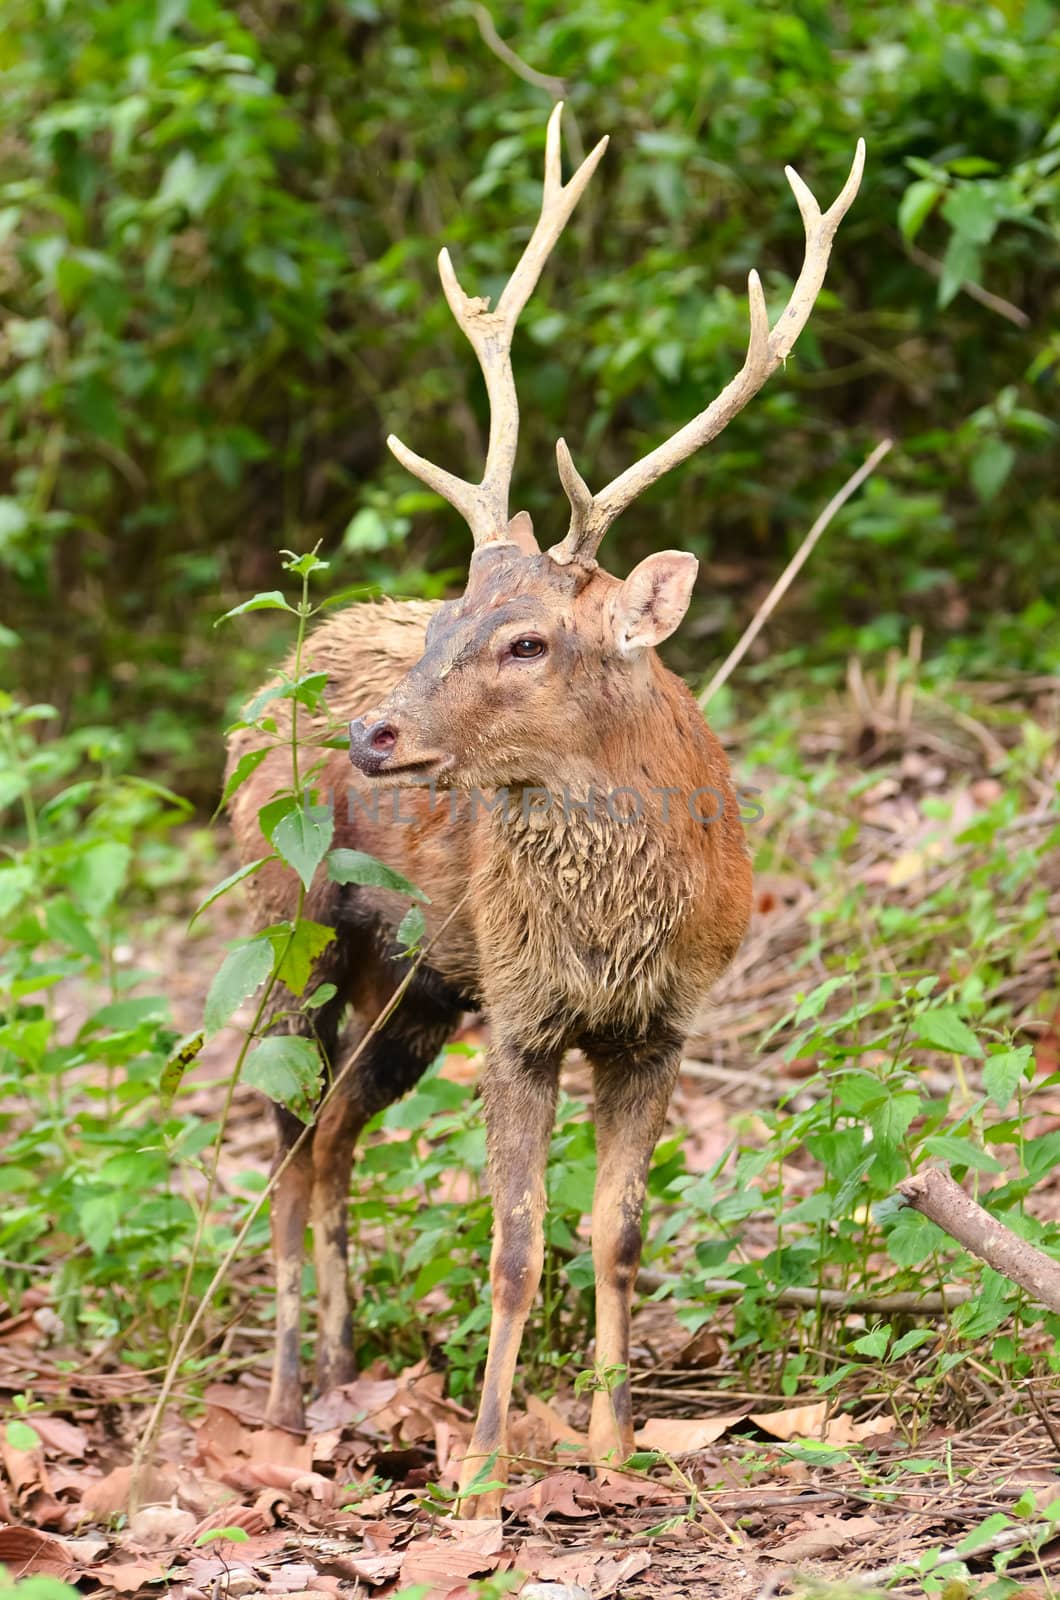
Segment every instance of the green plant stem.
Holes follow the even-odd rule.
[[[206,1310],[241,1248],[265,1202],[273,1194],[280,1179],[311,1136],[314,1124],[307,1123],[257,1198],[199,1301],[176,1348],[171,1355],[157,1399],[133,1455],[130,1500],[132,1510],[136,1508],[143,1469],[154,1447],[165,1410],[173,1391],[178,1372]],[[420,965],[466,903],[471,893],[470,887],[453,908],[432,939],[423,947],[389,1000],[337,1074],[318,1105],[316,1115],[320,1115],[365,1050],[396,1010]]]
[[[305,887],[300,883],[297,911],[280,954],[274,957],[272,969],[249,1027],[245,1031],[242,1045],[232,1071],[229,1075],[204,1196],[197,1215],[197,1224],[183,1280],[180,1300],[174,1321],[171,1351],[176,1348],[187,1307],[199,1253],[213,1198],[227,1123],[236,1089],[240,1083],[244,1064],[251,1045],[255,1042],[297,928],[304,904]]]

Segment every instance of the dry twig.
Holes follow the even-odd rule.
[[[762,603],[741,638],[699,696],[699,703],[704,709],[745,655],[766,622],[808,559],[819,539],[835,516],[862,484],[892,447],[893,440],[883,439],[862,464],[847,480],[829,502],[810,528],[796,553]]]
[[[897,1185],[898,1192],[908,1205],[927,1217],[964,1247],[1052,1311],[1060,1312],[1060,1264],[1018,1236],[965,1193],[946,1170],[937,1168],[916,1173]]]

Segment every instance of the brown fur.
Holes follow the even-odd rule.
[[[376,1039],[314,1134],[311,1202],[302,1168],[277,1198],[274,1231],[279,1289],[277,1357],[270,1406],[273,1420],[297,1427],[303,1412],[290,1352],[299,1316],[297,1281],[307,1206],[313,1218],[323,1311],[318,1370],[323,1382],[351,1373],[343,1213],[353,1144],[366,1118],[410,1086],[471,1004],[486,1007],[492,1028],[484,1091],[494,1198],[493,1325],[479,1421],[464,1472],[465,1486],[490,1454],[506,1450],[505,1422],[518,1345],[541,1271],[545,1167],[561,1059],[567,1047],[582,1047],[594,1065],[600,1160],[592,1237],[598,1285],[597,1360],[624,1366],[646,1175],[693,1015],[744,936],[750,901],[750,867],[726,759],[686,686],[663,667],[649,644],[673,630],[688,600],[688,557],[650,557],[624,585],[596,567],[562,566],[528,548],[500,543],[476,552],[464,597],[444,604],[386,602],[352,607],[321,626],[307,642],[305,668],[328,674],[327,705],[334,723],[358,718],[353,743],[365,775],[339,750],[326,751],[316,784],[335,796],[335,846],[363,849],[398,869],[425,891],[428,940],[444,925],[470,886],[471,894],[428,956],[429,970]],[[378,1014],[405,970],[388,941],[408,902],[386,891],[338,889],[320,873],[304,913],[339,929],[319,968],[341,991],[319,1017],[325,1042],[337,1057],[340,1007],[351,1003],[358,1038]],[[244,860],[263,854],[257,809],[291,781],[289,749],[278,746],[232,800],[233,824]],[[598,1454],[624,1455],[633,1445],[628,1385],[593,1399],[592,1444]],[[277,862],[250,879],[262,925],[294,912],[298,880]],[[534,788],[580,803],[623,788],[639,791],[644,814],[630,821],[542,804]],[[722,814],[708,827],[688,814],[687,794],[709,786],[725,797]],[[515,659],[511,641],[529,633],[548,645],[542,661]],[[395,739],[376,773],[369,734],[384,723]],[[301,712],[300,743],[311,746],[335,729]],[[487,809],[470,789],[492,796],[502,785],[510,789],[508,816]],[[230,767],[261,735],[243,731],[231,741]],[[439,793],[406,785],[433,773]],[[282,1149],[294,1126],[281,1116]],[[391,820],[396,799],[408,824]],[[668,800],[651,789],[680,791]]]

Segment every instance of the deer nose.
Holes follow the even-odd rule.
[[[385,763],[398,738],[398,731],[388,720],[380,719],[369,723],[365,718],[352,720],[349,725],[349,749],[351,762],[366,772],[377,772]]]

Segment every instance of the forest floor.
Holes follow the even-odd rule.
[[[233,1272],[227,1320],[214,1321],[197,1366],[183,1375],[133,1510],[129,1464],[162,1373],[126,1362],[127,1327],[85,1344],[56,1313],[48,1251],[10,1294],[0,1293],[0,1397],[11,1423],[0,1443],[0,1562],[14,1577],[46,1573],[99,1596],[172,1594],[179,1600],[414,1594],[428,1600],[492,1600],[530,1580],[550,1585],[540,1600],[758,1599],[787,1593],[939,1590],[950,1558],[978,1571],[989,1595],[1051,1596],[1060,1568],[1060,1396],[1049,1377],[1055,1330],[1030,1322],[1019,1334],[1034,1362],[1002,1378],[988,1353],[949,1368],[946,1316],[926,1311],[933,1338],[885,1367],[867,1362],[838,1389],[814,1382],[812,1338],[793,1309],[790,1348],[741,1348],[727,1301],[693,1334],[667,1298],[642,1300],[636,1315],[633,1383],[643,1463],[623,1473],[587,1463],[587,1399],[562,1371],[542,1394],[523,1388],[512,1424],[513,1476],[502,1525],[451,1516],[452,1467],[471,1434],[470,1396],[451,1397],[435,1339],[424,1360],[374,1360],[355,1382],[313,1400],[304,1437],[265,1428],[268,1268],[259,1239]],[[799,773],[776,752],[753,929],[693,1041],[671,1112],[688,1174],[710,1173],[738,1140],[755,1142],[763,1109],[782,1101],[803,1112],[802,1085],[816,1065],[792,1053],[800,996],[843,969],[896,973],[893,944],[881,952],[873,936],[878,912],[914,947],[899,964],[941,969],[970,942],[948,899],[955,883],[1035,906],[1013,943],[1019,959],[986,963],[1013,1038],[1033,1047],[1036,1089],[1024,1136],[1038,1139],[1060,1129],[1060,994],[1056,966],[1060,868],[1043,844],[1056,836],[1056,681],[977,686],[977,710],[908,699],[860,680],[844,699],[798,729]],[[234,900],[190,943],[178,916],[197,896],[185,885],[184,902],[146,930],[141,958],[161,972],[178,1030],[193,1030],[226,941],[242,931]],[[217,1193],[237,1195],[246,1172],[268,1171],[272,1123],[255,1093],[239,1088],[226,1129]],[[211,1042],[184,1089],[183,1112],[216,1117],[231,1056],[231,1035]],[[853,1285],[825,1361],[883,1314],[877,1290]],[[784,1156],[786,1205],[812,1198],[824,1179],[819,1161],[799,1147]],[[441,1069],[454,1083],[470,1083],[479,1064],[483,1027],[469,1023],[463,1045]],[[1047,1174],[1027,1203],[1038,1220],[1060,1218],[1060,1175]],[[767,1253],[772,1223],[752,1214],[743,1226],[746,1259]],[[921,1064],[928,1091],[952,1088],[952,1059],[941,1051]],[[1025,851],[1041,854],[1006,890],[1004,878]],[[795,804],[813,770],[823,775],[810,804]],[[980,1063],[969,1061],[961,1093],[976,1095]],[[583,1096],[589,1087],[575,1059],[566,1087]],[[445,1318],[443,1283],[431,1292],[435,1326]],[[1031,728],[1041,730],[1033,762],[1022,758]],[[84,996],[65,997],[74,1029]]]

